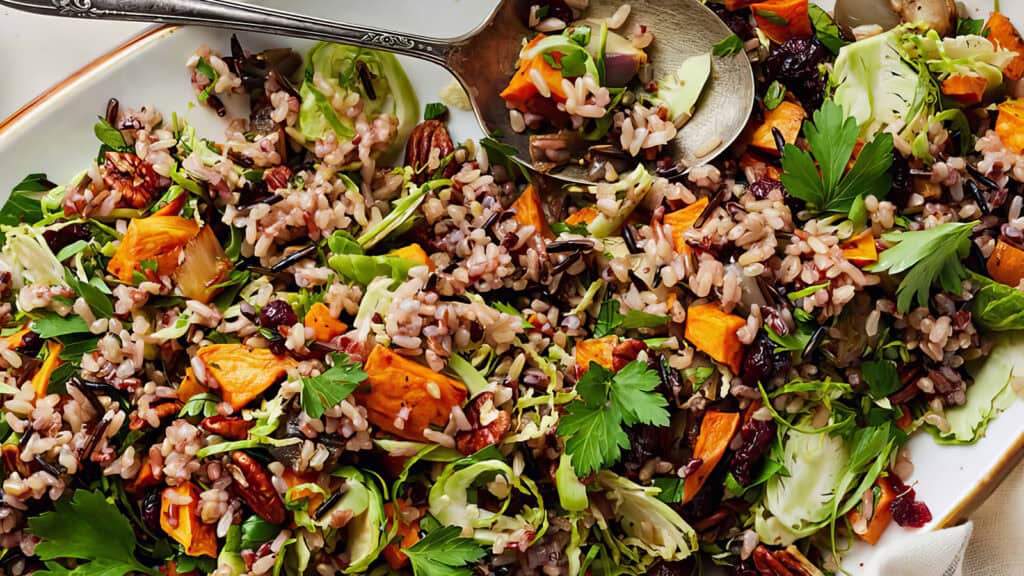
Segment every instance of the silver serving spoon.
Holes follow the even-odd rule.
[[[517,134],[511,129],[509,112],[499,94],[513,74],[522,39],[531,33],[520,20],[514,5],[518,0],[501,0],[484,23],[475,30],[458,38],[440,39],[376,29],[261,7],[231,0],[0,0],[0,5],[44,15],[218,27],[337,42],[393,52],[439,64],[451,72],[465,88],[482,129],[516,148],[518,161],[531,166],[528,134]],[[688,168],[710,161],[728,147],[745,127],[755,98],[752,68],[744,52],[732,57],[714,57],[711,76],[693,117],[679,132],[669,151]],[[647,25],[655,34],[655,42],[647,49],[656,79],[676,70],[686,58],[710,52],[715,44],[731,34],[725,24],[698,0],[632,0],[630,21]],[[609,18],[624,0],[591,0],[588,15],[594,18]],[[586,183],[586,167],[571,163],[551,173],[562,180]]]

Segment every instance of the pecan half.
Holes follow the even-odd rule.
[[[615,346],[613,350],[613,370],[617,372],[631,362],[637,359],[639,353],[648,347],[642,341],[634,339],[628,339]]]
[[[462,453],[467,455],[472,454],[488,446],[498,444],[511,425],[511,418],[507,411],[501,410],[494,406],[492,392],[482,392],[472,400],[465,410],[466,417],[472,427],[471,430],[459,432],[456,436],[456,447]]]
[[[417,183],[422,183],[430,177],[432,171],[428,167],[432,149],[438,149],[438,160],[442,160],[455,149],[445,125],[440,121],[435,119],[425,121],[417,125],[411,133],[407,144],[405,164],[413,168],[414,172],[413,180]],[[455,173],[456,167],[454,162],[450,162],[444,167],[443,175],[448,178]]]
[[[823,572],[815,566],[793,545],[789,545],[788,547],[782,550],[773,551],[773,554],[777,560],[790,569],[791,572],[797,576],[824,576]]]
[[[204,418],[200,423],[200,427],[207,431],[221,436],[227,439],[236,440],[242,440],[246,438],[248,434],[248,430],[254,425],[255,421],[247,421],[240,417],[221,416],[220,415]]]
[[[104,181],[107,187],[118,191],[122,198],[122,203],[137,209],[147,208],[156,196],[159,183],[159,177],[149,163],[132,153],[107,151],[105,155],[104,174]]]
[[[153,409],[160,420],[176,415],[183,408],[183,403],[174,399],[151,407]],[[133,412],[130,416],[130,421],[129,430],[139,430],[150,425],[148,421],[140,417],[137,412]]]
[[[797,576],[778,560],[770,550],[763,545],[759,545],[754,551],[752,557],[755,566],[762,576]]]
[[[284,522],[286,513],[283,501],[271,482],[270,477],[261,464],[244,452],[240,451],[231,452],[232,466],[228,467],[235,481],[232,485],[232,490],[259,516],[263,519],[274,524],[280,524]]]

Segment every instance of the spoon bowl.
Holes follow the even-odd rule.
[[[95,19],[140,21],[182,25],[199,25],[284,35],[354,45],[401,54],[437,63],[451,71],[465,88],[481,127],[489,134],[516,148],[516,160],[537,169],[530,160],[530,136],[512,131],[509,112],[499,95],[515,71],[515,64],[524,38],[532,33],[517,15],[517,0],[501,0],[483,24],[471,33],[455,39],[439,39],[370,28],[248,4],[235,0],[86,0],[71,2],[52,0],[0,0],[2,6],[46,15]],[[743,51],[734,56],[713,58],[711,76],[692,117],[665,151],[685,170],[709,161],[725,150],[744,129],[754,102],[754,82],[751,64]],[[712,52],[713,46],[733,33],[712,11],[697,0],[632,0],[629,24],[638,23],[649,27],[656,39],[647,50],[656,80],[676,70],[686,58]],[[571,182],[588,183],[588,167],[577,163],[552,169],[549,175]],[[589,10],[593,18],[608,18],[622,5],[622,0],[591,0]]]

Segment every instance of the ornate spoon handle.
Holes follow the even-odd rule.
[[[270,8],[258,7],[231,0],[0,0],[0,4],[11,8],[45,15],[83,18],[200,25],[285,35],[357,45],[373,49],[380,49],[434,62],[447,68],[447,57],[452,45],[449,41],[377,29],[295,14]]]

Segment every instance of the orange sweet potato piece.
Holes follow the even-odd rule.
[[[961,75],[952,75],[943,81],[941,88],[943,94],[955,100],[959,103],[966,106],[974,105],[982,102],[987,88],[987,80],[979,76]]]
[[[739,373],[743,356],[743,346],[736,334],[737,330],[745,325],[745,319],[725,312],[714,302],[688,307],[685,331],[685,338],[699,350],[705,353],[718,362],[728,365],[734,373]]]
[[[512,107],[524,111],[527,100],[539,94],[538,90],[531,77],[531,69],[539,72],[554,99],[559,102],[563,102],[567,99],[561,83],[563,77],[561,72],[553,67],[544,59],[542,53],[530,60],[521,61],[518,69],[507,86],[499,95]],[[531,48],[544,38],[544,34],[538,34],[523,50]]]
[[[188,198],[188,192],[182,188],[176,196],[164,205],[152,213],[151,216],[175,216],[179,214],[183,208]]]
[[[856,265],[861,266],[871,264],[878,261],[878,254],[874,237],[871,230],[867,229],[842,247],[842,252],[845,258]]]
[[[289,489],[302,484],[316,484],[319,476],[315,473],[299,473],[287,467],[282,474],[282,478]],[[305,498],[307,499],[307,511],[312,514],[323,501],[323,495],[318,492],[308,489],[301,489],[292,492],[292,500],[295,501]]]
[[[59,357],[63,348],[62,344],[55,340],[51,340],[47,342],[47,356],[42,365],[32,378],[32,385],[37,399],[46,396],[48,386],[50,378],[56,369],[62,362]]]
[[[1024,277],[1024,251],[1002,240],[998,240],[995,249],[987,262],[987,270],[993,279],[1009,286],[1015,287],[1019,285]]]
[[[587,371],[592,361],[612,371],[614,363],[613,352],[619,341],[618,336],[614,335],[610,335],[600,338],[596,338],[584,340],[577,343],[575,350],[576,370],[577,376],[580,376]]]
[[[431,425],[444,427],[447,423],[453,406],[462,406],[468,395],[465,385],[458,381],[438,373],[415,361],[400,355],[383,346],[376,346],[363,365],[368,378],[355,393],[358,401],[367,409],[369,421],[379,428],[405,439],[424,441],[423,430]],[[396,427],[395,420],[402,408],[409,408],[409,414],[402,428]]]
[[[304,319],[304,326],[314,329],[316,341],[326,342],[343,333],[347,330],[347,325],[342,322],[331,314],[329,307],[319,301],[311,306]]]
[[[896,499],[897,494],[886,478],[878,477],[874,485],[880,489],[874,501],[873,514],[867,525],[867,532],[863,534],[855,534],[858,538],[872,545],[876,544],[881,537],[892,518],[891,509],[892,502]],[[861,517],[859,506],[846,514],[850,524],[856,523]]]
[[[773,110],[767,111],[764,122],[757,128],[752,137],[751,145],[764,152],[777,156],[779,155],[772,129],[777,128],[781,133],[786,143],[792,144],[796,142],[802,127],[803,122],[807,115],[803,107],[793,101],[784,101]]]
[[[414,243],[394,250],[389,255],[413,261],[427,266],[430,271],[435,271],[435,265],[424,250],[419,244]]]
[[[277,356],[268,349],[254,348],[241,344],[213,344],[200,349],[196,354],[205,366],[207,371],[219,384],[222,398],[236,410],[240,410],[283,377],[288,369],[296,365],[295,361],[287,356]]]
[[[988,39],[998,48],[1004,48],[1018,54],[1004,70],[1004,74],[1010,79],[1017,80],[1024,76],[1024,41],[1016,29],[1007,17],[999,12],[993,12],[985,27],[988,33]]]
[[[533,185],[528,185],[522,193],[512,205],[510,209],[515,210],[515,220],[522,226],[532,226],[546,239],[553,239],[554,237],[544,214],[539,194]]]
[[[1024,100],[1009,100],[998,105],[998,114],[996,126],[996,132],[1005,146],[1012,151],[1018,154],[1024,153]]]
[[[419,520],[409,523],[402,522],[401,517],[396,511],[395,503],[387,502],[384,507],[387,518],[387,528],[389,532],[397,520],[397,536],[401,536],[401,541],[397,543],[391,542],[384,548],[382,555],[390,567],[394,570],[398,570],[408,562],[408,556],[400,550],[411,547],[419,541]],[[405,507],[410,506],[410,502],[399,499],[399,507]]]
[[[773,41],[779,44],[783,44],[790,39],[811,36],[813,32],[810,24],[808,0],[768,0],[768,1],[751,4],[750,7],[760,29]]]
[[[702,462],[699,468],[685,478],[682,504],[686,504],[694,498],[723,456],[738,428],[741,420],[741,413],[729,413],[710,410],[705,413],[693,455],[694,458],[700,458]]]
[[[194,375],[192,368],[190,367],[186,369],[186,374],[177,390],[177,396],[180,401],[187,402],[191,397],[201,393],[209,392],[208,388],[198,382]]]
[[[221,290],[218,285],[227,280],[233,267],[233,263],[227,256],[211,227],[207,224],[183,247],[184,255],[181,259],[181,263],[174,273],[174,279],[180,291],[185,297],[205,303],[209,303]]]
[[[198,514],[199,490],[195,485],[190,482],[174,487],[169,487],[164,490],[161,500],[160,526],[169,536],[183,546],[187,555],[192,556],[205,556],[216,557],[218,552],[214,524],[203,524]],[[170,504],[174,494],[192,497],[192,503],[184,506],[177,506]]]
[[[156,273],[161,276],[172,274],[177,268],[181,249],[199,233],[198,225],[192,220],[174,216],[151,216],[146,218],[132,219],[114,255],[108,264],[107,270],[123,282],[130,283],[133,278],[133,272],[139,269],[143,261],[155,261],[157,265]]]
[[[141,494],[147,488],[157,485],[161,483],[162,478],[153,472],[153,467],[150,465],[148,456],[145,456],[136,478],[126,485],[126,489],[129,493],[136,494]]]
[[[587,206],[579,209],[568,217],[565,221],[566,224],[573,225],[585,224],[588,225],[594,221],[598,215],[598,212],[595,208]]]
[[[674,211],[665,215],[664,222],[672,227],[673,244],[677,252],[684,253],[689,253],[690,249],[685,240],[685,232],[689,230],[696,222],[700,216],[708,206],[709,202],[708,197],[702,197],[694,203],[679,210]]]

